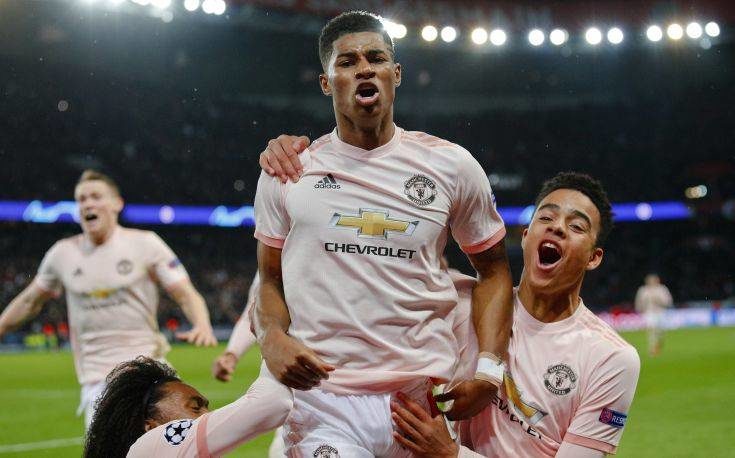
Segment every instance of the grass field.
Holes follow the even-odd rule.
[[[663,354],[656,358],[647,357],[645,350],[645,337],[641,332],[623,335],[640,351],[642,362],[642,373],[618,457],[718,457],[733,456],[732,413],[735,409],[735,328],[676,330],[668,334]],[[79,391],[74,375],[70,353],[46,353],[0,354],[0,458],[21,457],[79,457],[82,445],[67,445],[82,435],[82,420],[74,417]],[[220,349],[200,349],[177,345],[168,357],[184,379],[209,397],[214,408],[235,399],[257,375],[259,356],[256,349],[244,356],[233,383],[225,384],[213,380],[208,372],[211,362]],[[264,457],[271,437],[264,436],[246,445],[229,455],[239,457]],[[18,445],[56,439],[72,439],[45,445],[55,447],[17,452]]]

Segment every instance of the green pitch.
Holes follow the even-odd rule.
[[[662,355],[656,358],[648,357],[645,350],[645,337],[641,332],[623,335],[638,349],[642,359],[641,377],[618,457],[717,457],[732,456],[731,412],[735,411],[735,397],[731,394],[735,385],[735,328],[683,330],[668,333]],[[83,428],[82,421],[74,416],[79,394],[69,353],[46,353],[0,354],[0,458],[21,457],[80,457],[82,446],[77,444]],[[196,387],[209,398],[215,408],[237,398],[258,374],[259,356],[257,350],[250,351],[242,360],[233,382],[225,384],[212,380],[209,370],[212,360],[221,349],[201,349],[177,345],[168,357],[184,380]],[[271,436],[265,436],[245,445],[228,456],[240,457],[265,457]],[[26,451],[9,451],[20,448]]]

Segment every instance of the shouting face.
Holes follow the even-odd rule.
[[[595,245],[600,226],[600,213],[591,200],[584,194],[578,191],[569,189],[559,189],[547,195],[540,203],[528,228],[524,230],[522,243],[524,262],[524,275],[532,288],[543,295],[556,293],[579,287],[586,271],[594,269],[600,264],[604,251]]]
[[[391,51],[380,33],[372,32],[359,32],[342,36],[333,42],[332,54],[324,74],[320,75],[320,84],[323,92],[332,97],[335,111],[338,117],[345,117],[358,126],[369,128],[378,124],[386,116],[392,116],[396,87],[400,85],[401,77],[401,69],[400,64],[395,63]]]

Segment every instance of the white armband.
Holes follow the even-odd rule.
[[[503,384],[503,380],[505,369],[505,364],[496,356],[488,352],[481,352],[478,359],[477,369],[475,374],[474,379],[486,381],[494,385],[499,388]]]

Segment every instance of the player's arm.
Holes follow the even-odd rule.
[[[595,449],[594,449],[563,441],[555,456],[557,458],[602,458],[608,455],[603,452]]]
[[[15,297],[5,309],[0,316],[0,338],[6,333],[16,329],[28,320],[39,314],[45,302],[54,296],[53,292],[43,289],[35,280],[19,294]]]
[[[177,338],[184,340],[197,346],[217,346],[217,340],[214,335],[210,321],[209,315],[204,298],[199,293],[188,278],[186,278],[171,285],[166,288],[167,292],[171,297],[181,308],[189,322],[192,324],[192,329],[185,332],[176,333]]]
[[[303,171],[303,167],[298,156],[310,143],[309,137],[303,136],[294,136],[282,134],[276,138],[269,140],[268,144],[265,150],[260,154],[259,163],[262,169],[270,176],[277,176],[284,184],[289,178],[294,182],[298,181],[299,177]]]
[[[212,367],[212,375],[218,380],[226,382],[230,381],[238,362],[241,357],[256,341],[255,336],[251,330],[251,323],[249,310],[245,310],[238,320],[234,327],[225,351],[216,358]],[[252,308],[255,304],[251,304],[248,309]]]
[[[271,373],[282,383],[295,389],[308,390],[319,384],[322,379],[328,379],[328,373],[335,368],[321,360],[315,352],[287,334],[291,322],[283,290],[281,260],[281,249],[269,246],[259,241],[258,246],[258,261],[261,284],[259,294],[259,300],[256,304],[255,318],[256,334],[260,343],[263,357]]]

